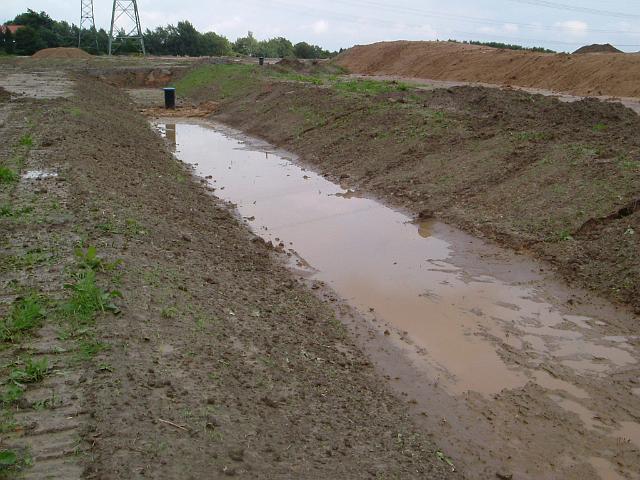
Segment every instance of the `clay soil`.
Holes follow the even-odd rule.
[[[636,80],[640,72],[640,54],[615,54],[579,55],[538,53],[445,42],[419,42],[395,41],[354,47],[342,53],[336,62],[353,73],[371,75],[387,75],[439,80],[452,80],[543,89],[580,95],[600,96],[640,97],[640,87]]]
[[[44,306],[33,313],[40,323],[9,338],[5,335],[0,353],[2,382],[2,432],[0,450],[17,455],[0,474],[30,478],[222,478],[455,478],[442,453],[409,418],[405,402],[393,396],[329,307],[293,278],[273,249],[254,236],[234,216],[232,208],[216,200],[176,159],[123,92],[90,78],[54,71],[70,90],[54,98],[40,99],[28,95],[0,95],[1,166],[21,174],[34,170],[58,173],[56,177],[8,179],[0,185],[2,211],[0,237],[2,243],[0,315],[4,328],[27,296]],[[15,67],[21,74],[37,76],[41,73]],[[49,362],[35,370],[34,360]]]
[[[71,48],[59,47],[57,48],[50,48],[41,50],[35,53],[31,58],[38,59],[89,59],[93,57],[83,50],[76,48]]]

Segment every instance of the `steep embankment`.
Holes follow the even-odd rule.
[[[412,90],[403,84],[368,81],[337,81],[330,77],[293,77],[304,82],[281,81],[250,66],[215,66],[196,70],[177,85],[182,92],[190,92],[193,99],[221,101],[217,118],[296,153],[320,171],[347,183],[350,187],[385,198],[389,203],[420,213],[446,219],[470,231],[490,237],[553,262],[566,277],[640,309],[640,211],[637,204],[640,197],[640,117],[622,105],[591,100],[568,103],[540,95],[478,87],[461,87],[430,91]]]
[[[354,73],[373,75],[390,75],[429,79],[476,82],[544,89],[580,95],[602,95],[626,97],[640,97],[640,54],[586,54],[578,55],[541,53],[498,49],[483,46],[467,45],[449,42],[421,42],[395,41],[354,47],[343,53],[336,59],[336,63]]]

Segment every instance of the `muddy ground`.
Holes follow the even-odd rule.
[[[589,99],[570,103],[526,92],[467,86],[425,91],[402,83],[352,79],[343,81],[311,71],[286,75],[272,68],[261,72],[250,66],[242,68],[202,67],[177,83],[179,91],[198,103],[204,100],[219,102],[216,118],[299,154],[308,163],[348,187],[377,196],[389,204],[409,210],[423,217],[436,217],[455,224],[476,235],[482,235],[551,263],[571,282],[583,285],[609,298],[640,309],[640,164],[639,115],[620,104]]]
[[[122,91],[63,68],[38,67],[3,65],[0,82],[15,93],[0,90],[1,161],[5,174],[0,189],[2,209],[1,252],[2,377],[1,474],[9,478],[217,478],[228,476],[249,478],[455,478],[445,456],[410,419],[405,401],[395,397],[330,309],[290,275],[277,255],[235,218],[231,207],[216,200],[175,158]],[[42,75],[55,82],[37,82]]]
[[[638,309],[639,156],[637,115],[621,106],[589,100],[569,105],[527,93],[468,87],[424,91],[398,83],[364,82],[339,78],[336,70],[298,65],[263,70],[244,65],[206,66],[186,75],[164,72],[167,63],[136,65],[132,71],[99,61],[90,64],[14,62],[0,73],[0,82],[15,93],[1,91],[2,165],[13,171],[55,171],[59,176],[2,183],[2,325],[35,298],[35,326],[20,332],[3,329],[1,449],[17,454],[9,476],[21,469],[27,477],[42,478],[52,472],[63,478],[197,478],[236,475],[248,478],[432,478],[463,475],[468,465],[471,478],[511,478],[546,472],[547,478],[632,477],[640,462],[636,445],[592,425],[617,428],[617,420],[638,421],[636,365],[600,381],[577,377],[561,365],[543,364],[552,385],[568,381],[581,389],[554,400],[536,383],[488,397],[469,393],[458,404],[411,365],[403,364],[386,335],[359,322],[346,305],[337,306],[349,330],[336,320],[334,311],[286,270],[278,256],[237,221],[232,206],[221,203],[173,157],[139,111],[154,115],[131,99],[158,105],[157,91],[131,92],[131,97],[86,75],[123,87],[156,86],[162,81],[176,81],[186,114],[208,115],[302,155],[300,160],[354,190],[426,218],[435,217],[547,261],[569,280]],[[607,331],[636,337],[637,325],[623,314]],[[567,308],[592,301],[586,293],[565,296]],[[83,294],[96,276],[91,303]],[[534,361],[511,353],[511,363]],[[463,471],[452,475],[447,456]],[[594,439],[608,446],[594,453]],[[484,452],[471,445],[485,438]]]

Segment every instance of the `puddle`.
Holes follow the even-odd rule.
[[[23,176],[24,179],[31,180],[38,180],[57,177],[58,176],[57,172],[38,170],[31,171],[27,171]]]
[[[588,395],[576,387],[545,374],[508,363],[510,348],[525,353],[533,366],[547,361],[568,366],[582,374],[601,375],[637,362],[626,346],[626,337],[604,338],[593,331],[601,320],[581,315],[570,315],[544,300],[536,289],[523,282],[508,282],[491,275],[495,270],[514,270],[511,265],[500,267],[495,260],[474,259],[474,272],[454,264],[455,247],[449,239],[452,229],[438,222],[430,221],[415,224],[405,215],[339,186],[314,173],[304,169],[265,144],[248,143],[226,130],[222,131],[202,123],[158,124],[159,131],[176,147],[176,157],[192,165],[199,176],[208,178],[216,196],[234,203],[255,232],[275,244],[282,242],[291,253],[300,257],[299,265],[311,265],[306,274],[325,283],[351,304],[400,334],[389,338],[407,348],[406,339],[415,346],[432,379],[451,393],[458,394],[469,390],[489,394],[523,386],[533,379],[547,388],[564,391],[579,399]]]

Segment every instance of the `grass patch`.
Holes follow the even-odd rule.
[[[542,132],[518,132],[513,134],[514,138],[518,141],[523,142],[536,141],[540,141],[548,139],[550,137],[546,133]]]
[[[362,80],[350,80],[346,81],[337,81],[334,86],[338,91],[349,93],[362,94],[376,95],[401,91],[406,91],[409,89],[408,85],[392,81]]]
[[[46,253],[39,249],[33,249],[28,251],[23,255],[20,256],[16,255],[0,255],[0,271],[23,269],[33,267],[44,262],[50,258]]]
[[[38,360],[32,358],[28,358],[24,364],[23,368],[14,367],[11,371],[9,378],[13,383],[18,385],[32,383],[36,383],[42,381],[49,371],[48,360],[45,358]]]
[[[77,118],[83,116],[83,111],[78,107],[71,107],[67,110],[70,114],[72,116]]]
[[[617,159],[620,167],[624,170],[640,170],[640,160],[631,159],[626,155],[619,155]]]
[[[41,326],[42,322],[46,315],[46,311],[40,297],[32,295],[19,300],[13,304],[11,310],[7,316],[0,321],[0,341],[7,342],[14,342],[37,327]]]
[[[95,314],[101,312],[110,311],[114,313],[118,313],[119,309],[113,302],[114,297],[121,297],[120,293],[116,291],[112,292],[106,292],[99,287],[96,282],[96,273],[90,269],[81,271],[74,276],[75,283],[65,285],[65,288],[71,290],[72,294],[70,299],[60,307],[60,311],[64,316],[74,330],[78,330],[82,327],[92,324]]]
[[[20,138],[19,143],[19,145],[27,147],[32,147],[33,145],[33,139],[31,135],[29,134],[25,134]]]
[[[18,174],[9,168],[4,166],[0,166],[0,184],[6,184],[13,183],[17,182],[19,178]]]
[[[0,478],[15,478],[19,471],[26,467],[30,466],[32,462],[31,458],[25,453],[14,450],[2,449],[0,452]]]
[[[294,72],[270,72],[270,75],[277,79],[305,83],[309,83],[315,85],[320,85],[325,84],[323,80],[320,76],[312,75],[307,75],[301,74]],[[331,77],[327,79],[331,82]]]
[[[33,207],[30,206],[19,209],[14,209],[8,204],[0,205],[0,217],[20,217],[28,214],[33,212]]]
[[[86,338],[78,342],[78,350],[76,356],[77,360],[83,361],[87,361],[91,359],[99,353],[108,349],[108,346],[92,338]]]
[[[251,65],[221,64],[219,65],[205,65],[192,70],[179,80],[174,85],[179,95],[190,95],[205,87],[214,87],[219,96],[223,98],[231,97],[246,91],[256,85],[258,80],[256,66]]]

